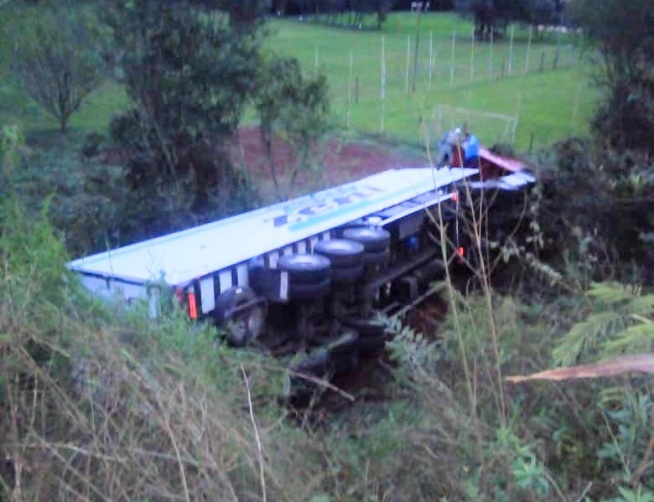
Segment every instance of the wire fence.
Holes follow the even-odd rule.
[[[337,121],[347,128],[406,137],[415,135],[416,127],[420,128],[438,106],[452,104],[446,97],[478,85],[571,67],[581,63],[575,34],[557,34],[546,39],[534,29],[530,29],[527,36],[523,35],[519,41],[512,30],[501,38],[478,42],[473,34],[433,32],[391,36],[372,33],[360,46],[343,50],[342,44],[325,43],[316,45],[310,61],[306,52],[302,63],[309,72],[322,72],[328,76],[332,96],[332,109]],[[501,114],[502,141],[514,142],[518,118],[519,102],[515,102],[515,110]],[[476,110],[492,116],[495,110]],[[475,110],[469,109],[465,112],[469,114]]]

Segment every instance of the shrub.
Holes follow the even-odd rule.
[[[114,242],[120,237],[120,230],[126,197],[126,191],[122,182],[123,171],[119,166],[106,165],[97,161],[91,162],[78,156],[74,143],[63,143],[54,147],[36,148],[22,156],[12,178],[12,189],[22,198],[26,212],[35,217],[39,213],[43,200],[50,200],[48,207],[49,218],[53,225],[61,234],[68,250],[74,255],[105,249],[109,243]]]
[[[546,241],[546,258],[561,270],[565,266],[569,278],[576,276],[586,285],[593,280],[633,276],[635,268],[644,280],[651,280],[649,272],[651,256],[642,237],[651,231],[653,222],[647,216],[646,206],[652,190],[651,159],[636,151],[623,151],[605,150],[589,139],[570,138],[556,144],[551,152],[540,154],[538,171],[541,184],[535,193],[538,210],[537,221]]]
[[[88,158],[95,157],[100,153],[101,149],[104,144],[106,140],[105,135],[95,132],[91,132],[85,136],[84,141],[82,145],[81,150],[82,155]]]

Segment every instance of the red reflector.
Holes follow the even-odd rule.
[[[452,196],[452,200],[455,202],[459,201],[458,200],[458,192],[453,192]]]
[[[188,295],[188,305],[189,315],[191,319],[197,319],[198,315],[197,308],[196,296],[194,292],[189,292]]]
[[[458,248],[457,253],[460,257],[463,257],[465,253],[464,248],[463,246],[462,246]]]

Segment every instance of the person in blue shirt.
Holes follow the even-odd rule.
[[[458,127],[455,129],[445,133],[438,144],[438,155],[436,158],[436,165],[440,167],[444,165],[450,165],[456,157],[454,152],[460,149],[462,160],[462,166],[452,166],[455,167],[479,167],[479,152],[480,146],[477,137],[473,134],[466,131],[465,126],[462,130]]]
[[[479,142],[477,138],[474,134],[464,131],[463,136],[463,141],[461,144],[463,151],[464,155],[463,164],[464,167],[479,167]]]

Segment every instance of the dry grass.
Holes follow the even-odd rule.
[[[2,402],[7,403],[0,420],[2,442],[0,448],[4,463],[0,471],[1,487],[11,501],[62,500],[293,500],[311,497],[312,479],[321,466],[301,462],[294,445],[283,440],[286,426],[282,409],[267,404],[257,379],[272,379],[271,375],[252,361],[226,360],[216,348],[214,364],[223,364],[224,382],[215,382],[171,350],[157,354],[139,354],[133,345],[120,341],[125,338],[124,328],[97,326],[63,315],[46,320],[48,329],[32,313],[21,315],[22,306],[4,302],[0,318],[0,332],[11,334],[1,348],[0,380],[3,384]],[[262,415],[257,417],[257,385]],[[240,366],[246,379],[237,379]]]
[[[11,325],[11,341],[3,347],[2,376],[8,408],[3,415],[4,456],[8,461],[2,477],[5,489],[13,500],[69,500],[238,500],[237,491],[256,466],[256,452],[252,450],[251,432],[229,403],[217,398],[216,391],[189,373],[182,361],[163,353],[154,367],[148,368],[130,356],[128,350],[116,342],[116,333],[107,327],[89,331],[86,326],[74,321],[62,325],[77,342],[67,350],[55,333],[35,333],[33,323]],[[16,314],[10,311],[3,315],[3,329]],[[85,356],[75,346],[83,339]]]

